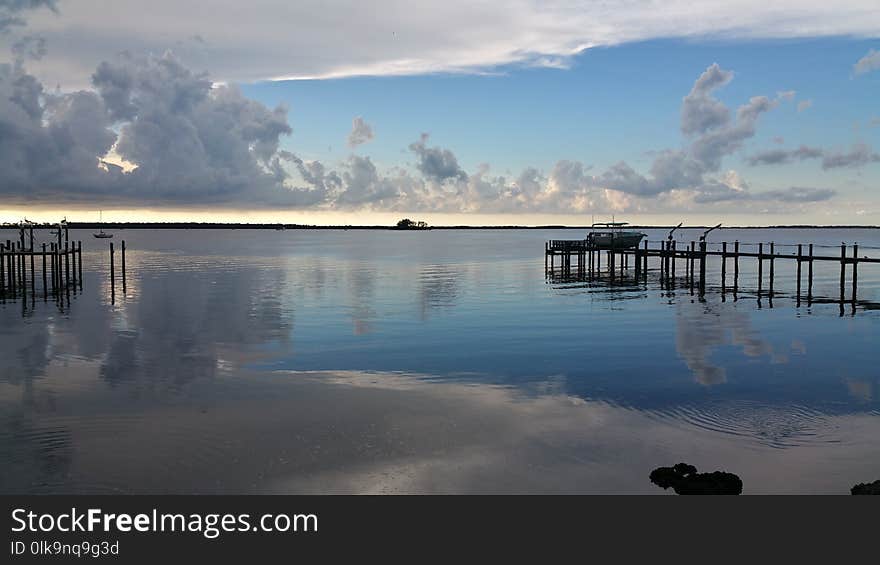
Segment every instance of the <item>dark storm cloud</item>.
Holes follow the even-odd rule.
[[[284,182],[287,178],[279,148],[280,138],[291,133],[284,106],[271,109],[246,97],[234,86],[213,85],[207,77],[187,70],[174,56],[167,54],[161,57],[137,58],[125,54],[113,62],[102,63],[92,77],[95,90],[61,94],[47,93],[42,85],[25,70],[21,61],[0,66],[0,166],[0,192],[9,198],[71,201],[90,195],[113,199],[118,202],[223,203],[247,202],[252,204],[313,205],[323,197],[310,189],[290,189]],[[106,160],[100,168],[98,163],[112,147],[123,160],[137,166],[128,173]]]

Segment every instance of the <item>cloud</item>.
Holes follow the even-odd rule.
[[[772,190],[753,192],[741,188],[720,183],[716,183],[710,187],[706,187],[694,197],[694,201],[700,203],[710,203],[734,201],[754,201],[763,202],[772,201],[789,204],[802,203],[811,203],[829,200],[836,195],[836,190],[805,187],[792,187],[781,190]]]
[[[130,49],[159,54],[196,34],[205,40],[179,56],[191,66],[211,69],[218,80],[230,82],[290,77],[294,78],[416,74],[443,72],[481,72],[509,65],[566,67],[585,49],[656,39],[722,37],[726,39],[791,38],[843,36],[876,37],[880,22],[875,0],[843,0],[832,5],[791,0],[760,2],[753,0],[665,1],[662,10],[651,0],[599,2],[584,0],[511,1],[429,0],[404,5],[395,0],[340,0],[330,3],[251,0],[243,10],[241,0],[214,0],[209,11],[199,4],[172,0],[152,0],[147,11],[142,0],[114,0],[112,17],[108,17],[106,0],[58,1],[64,25],[48,10],[31,12],[30,28],[56,45],[66,46],[36,73],[51,84],[83,85],[104,54]],[[7,5],[22,4],[22,0],[6,0]]]
[[[418,156],[417,168],[425,177],[442,182],[450,179],[467,180],[467,174],[461,169],[455,156],[450,150],[437,147],[427,147],[428,133],[423,133],[419,140],[410,144],[408,148]]]
[[[747,158],[747,162],[752,166],[761,165],[767,165],[784,164],[801,160],[821,158],[824,154],[823,149],[801,145],[798,149],[790,151],[779,149],[772,149],[759,152]]]
[[[759,152],[747,158],[747,162],[752,166],[761,165],[772,165],[785,164],[810,159],[822,159],[822,168],[825,170],[844,167],[857,168],[873,162],[880,162],[880,154],[874,152],[871,146],[863,143],[856,143],[850,150],[843,152],[834,152],[824,149],[801,145],[798,149],[790,151],[779,149],[772,149]]]
[[[369,156],[352,155],[334,164],[305,159],[280,147],[282,138],[292,133],[284,106],[271,108],[243,96],[234,85],[216,84],[206,74],[194,73],[171,53],[158,57],[138,57],[126,54],[98,65],[92,76],[93,89],[68,93],[48,92],[20,61],[0,66],[0,178],[0,200],[11,203],[40,202],[58,204],[109,205],[238,206],[302,209],[507,213],[530,212],[562,213],[655,211],[666,206],[737,201],[812,202],[830,197],[834,192],[811,189],[753,192],[735,171],[719,172],[722,159],[755,134],[757,119],[780,102],[758,95],[739,107],[734,116],[711,94],[733,76],[714,64],[705,71],[683,102],[682,131],[690,131],[685,148],[658,151],[646,176],[622,160],[601,173],[576,160],[559,160],[548,173],[528,166],[517,175],[494,175],[489,164],[481,164],[472,175],[466,172],[451,149],[430,145],[427,133],[408,146],[416,159],[412,167],[379,168]],[[852,154],[823,155],[833,167],[873,158],[869,149],[855,147]],[[356,117],[352,134],[363,140],[370,126]],[[654,198],[661,194],[671,195],[668,205]]]
[[[245,97],[234,86],[216,86],[205,76],[190,72],[170,53],[160,57],[137,58],[127,55],[100,65],[92,77],[95,90],[62,94],[47,92],[39,81],[25,71],[21,61],[0,66],[0,157],[0,194],[7,200],[37,200],[71,202],[83,199],[107,199],[113,202],[209,203],[252,203],[297,205],[316,202],[314,191],[293,189],[284,183],[287,178],[278,149],[281,137],[291,132],[285,107],[269,108]],[[134,167],[129,173],[105,157],[112,148],[117,156]]]
[[[25,25],[25,20],[22,15],[23,12],[46,8],[57,13],[57,0],[0,0],[0,33],[8,31],[14,27]]]
[[[853,67],[853,71],[855,75],[865,74],[880,69],[880,51],[870,49],[867,54],[860,59]]]
[[[825,153],[822,162],[822,169],[828,169],[846,167],[859,167],[869,163],[880,162],[880,154],[874,152],[870,145],[862,143],[855,144],[848,152]]]
[[[691,91],[683,100],[681,114],[681,130],[684,134],[689,135],[704,133],[708,130],[726,124],[730,118],[728,107],[712,96],[713,92],[729,83],[733,78],[733,72],[722,70],[716,62],[701,74],[695,83]]]
[[[797,105],[797,110],[798,112],[802,112],[808,109],[813,106],[813,102],[810,98],[806,100],[801,100]]]
[[[352,148],[370,141],[375,137],[371,125],[365,122],[362,117],[354,117],[352,124],[352,129],[347,139],[348,145]]]
[[[709,195],[717,193],[717,186],[730,186],[724,180],[706,177],[720,170],[723,158],[737,151],[745,140],[755,136],[758,118],[764,113],[774,108],[783,100],[791,97],[782,92],[775,100],[764,96],[755,96],[737,109],[735,119],[731,119],[730,111],[721,101],[714,97],[714,92],[729,83],[733,78],[733,73],[714,64],[707,68],[695,82],[690,92],[682,101],[680,130],[690,139],[690,145],[682,150],[667,150],[659,152],[653,162],[648,176],[642,175],[625,162],[619,162],[595,178],[595,182],[608,188],[626,193],[644,196],[656,195],[678,189],[690,190]]]

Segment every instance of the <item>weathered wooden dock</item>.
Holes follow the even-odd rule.
[[[69,297],[71,291],[81,290],[83,282],[82,271],[82,241],[69,241],[69,230],[65,227],[60,227],[55,230],[56,241],[35,246],[34,227],[20,227],[18,241],[8,240],[4,243],[0,242],[0,299],[35,298],[39,292],[46,301],[50,296],[62,300],[65,296]],[[39,287],[36,281],[41,281]]]
[[[34,227],[29,226],[18,228],[20,238],[16,241],[10,240],[0,241],[0,301],[22,299],[23,304],[40,296],[46,301],[51,297],[63,305],[66,299],[69,304],[70,295],[83,289],[83,264],[82,241],[69,241],[69,228],[62,225],[52,231],[57,241],[41,244],[38,248],[35,243]],[[116,264],[116,249],[111,241],[109,247],[110,300],[115,303],[117,277]],[[123,294],[127,291],[126,242],[122,239],[120,250],[121,260],[120,271]]]
[[[756,291],[759,297],[765,293],[772,297],[775,291],[775,261],[796,261],[796,295],[799,300],[802,295],[804,277],[806,281],[806,299],[813,299],[814,262],[834,262],[840,265],[840,302],[844,301],[847,286],[851,286],[850,300],[855,305],[858,294],[858,270],[860,264],[880,264],[880,258],[860,254],[859,245],[842,243],[839,248],[809,244],[784,245],[790,252],[780,252],[775,243],[760,243],[722,242],[713,244],[715,248],[711,250],[705,239],[693,241],[679,249],[677,240],[671,239],[660,241],[644,240],[639,247],[613,250],[593,248],[588,240],[551,240],[545,243],[545,271],[549,273],[557,272],[556,261],[560,261],[558,272],[591,276],[603,273],[611,279],[628,276],[631,268],[636,279],[647,277],[649,269],[659,273],[662,281],[677,278],[681,264],[685,268],[684,283],[704,294],[707,282],[707,258],[720,257],[720,276],[722,292],[729,290],[735,293],[740,289],[740,262],[744,259],[754,259],[757,263]],[[728,268],[732,269],[732,284],[728,286]],[[847,280],[848,266],[851,274],[848,285]],[[745,246],[755,251],[745,251]],[[653,259],[653,266],[648,262]]]

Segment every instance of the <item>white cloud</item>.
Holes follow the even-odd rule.
[[[853,71],[857,75],[868,73],[876,70],[880,70],[880,51],[872,49],[854,65]]]
[[[153,0],[146,5],[140,0],[58,0],[59,16],[48,10],[33,11],[29,17],[31,32],[47,37],[51,56],[41,63],[36,75],[54,85],[85,86],[91,72],[108,54],[123,51],[162,53],[171,47],[191,68],[210,69],[218,81],[252,81],[261,79],[415,74],[437,72],[480,72],[511,64],[567,67],[572,56],[594,46],[606,46],[658,38],[784,38],[844,35],[866,37],[880,36],[880,13],[875,0],[848,0],[832,3],[805,3],[800,0],[708,0],[695,3],[690,0],[596,2],[585,0],[427,0],[415,3],[396,0],[357,0],[280,2],[276,0],[214,0],[209,4],[171,0]]]
[[[549,174],[528,166],[516,177],[493,176],[485,163],[473,175],[465,171],[452,149],[429,145],[429,135],[423,134],[408,147],[416,159],[412,167],[379,168],[369,156],[353,155],[335,165],[306,160],[279,148],[282,137],[291,134],[285,106],[271,108],[245,97],[236,87],[214,83],[204,74],[192,72],[170,53],[159,57],[122,56],[100,64],[93,74],[93,90],[51,93],[27,71],[21,58],[11,65],[0,65],[0,129],[9,135],[0,136],[0,200],[7,202],[87,203],[216,207],[235,205],[291,209],[413,211],[498,213],[657,212],[670,207],[663,195],[677,194],[669,202],[708,205],[733,202],[739,212],[749,203],[774,202],[787,209],[791,204],[826,200],[834,194],[832,190],[799,187],[782,190],[751,191],[735,171],[720,172],[722,161],[755,135],[758,118],[781,101],[755,95],[737,109],[734,116],[712,93],[734,75],[713,64],[701,75],[682,104],[682,130],[688,132],[685,148],[659,151],[646,177],[623,161],[596,175],[580,161],[558,161]],[[857,167],[880,159],[869,146],[857,145],[845,153],[789,154],[784,151],[757,160],[764,163],[823,156],[823,168]],[[365,139],[367,124],[355,118],[354,133]]]
[[[797,110],[798,112],[802,112],[812,107],[813,103],[812,99],[806,99],[808,100],[803,100],[798,103],[797,106]]]

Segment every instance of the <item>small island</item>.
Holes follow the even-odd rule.
[[[421,221],[415,221],[408,218],[404,218],[397,222],[395,228],[398,229],[408,230],[425,229],[430,229],[427,222]]]

